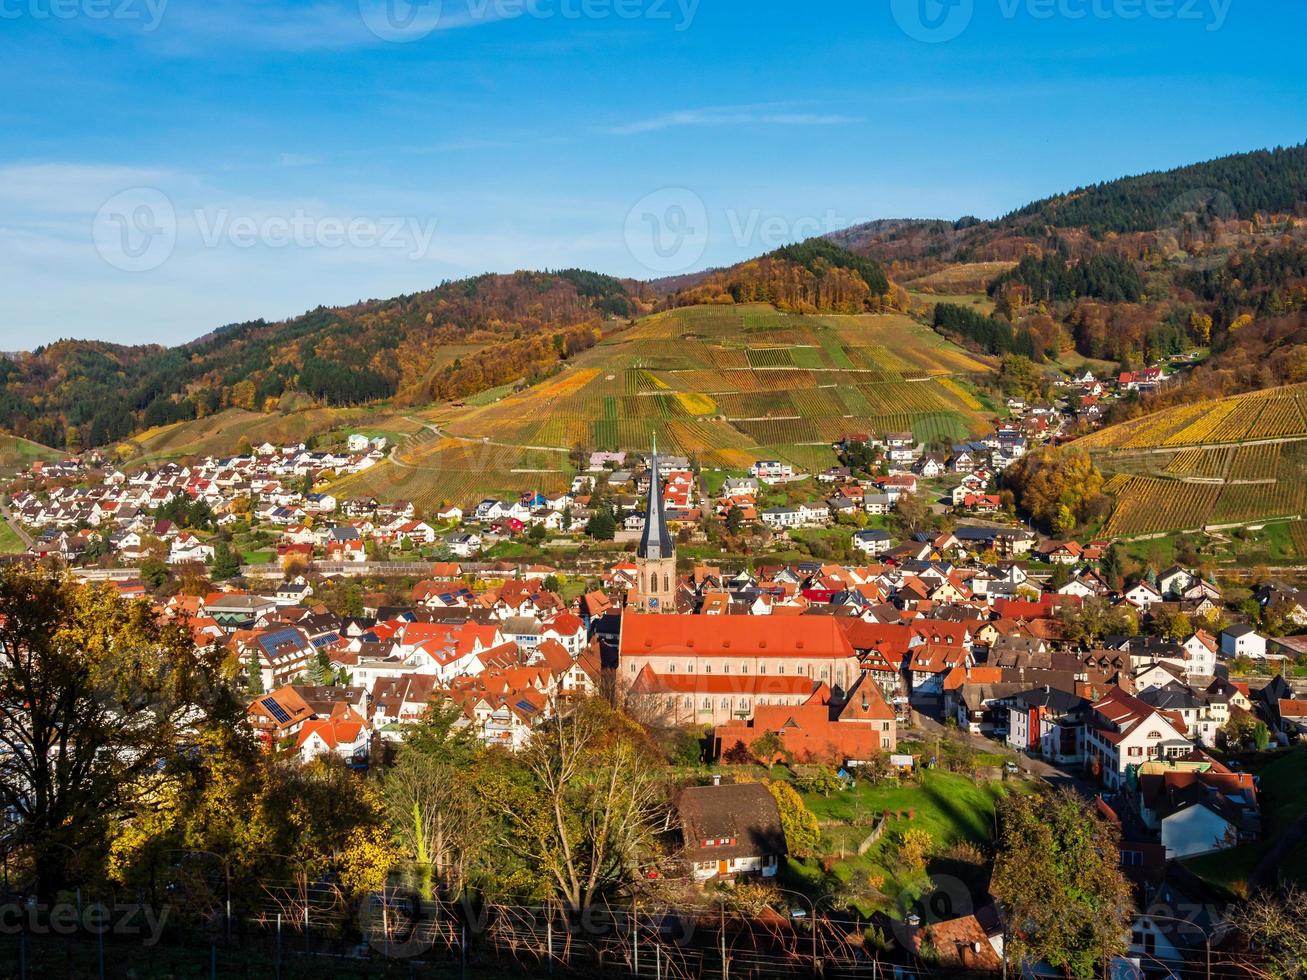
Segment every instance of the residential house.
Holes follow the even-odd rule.
[[[774,877],[788,851],[777,802],[761,782],[687,787],[678,794],[674,804],[681,823],[685,857],[695,881],[725,880],[748,876]]]

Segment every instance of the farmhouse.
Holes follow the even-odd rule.
[[[765,786],[757,782],[729,785],[693,786],[682,790],[676,801],[676,809],[680,819],[686,858],[695,880],[701,882],[717,879],[731,879],[747,875],[774,877],[779,867],[779,861],[788,851],[777,803]]]

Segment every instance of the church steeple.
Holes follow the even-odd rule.
[[[674,553],[672,541],[666,525],[664,514],[655,434],[653,441],[653,447],[650,466],[649,489],[645,524],[637,554],[638,558],[654,560],[674,557]]]

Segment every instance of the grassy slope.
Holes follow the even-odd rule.
[[[267,441],[277,445],[306,442],[316,436],[338,429],[388,436],[393,440],[405,438],[420,430],[420,426],[409,421],[395,410],[383,407],[357,408],[331,408],[321,407],[283,414],[263,414],[232,408],[211,417],[149,429],[119,445],[123,455],[135,463],[154,462],[186,456],[226,455],[234,452],[242,438],[248,439],[253,446]]]
[[[24,468],[34,461],[54,461],[62,458],[66,455],[56,450],[22,438],[6,434],[0,434],[0,471],[16,471]]]
[[[824,871],[817,860],[789,861],[787,871],[791,881],[808,889],[831,891],[836,884],[828,875],[845,884],[856,877],[884,880],[880,890],[891,898],[919,884],[920,875],[901,868],[896,860],[899,834],[909,829],[925,830],[935,839],[938,851],[945,851],[951,844],[963,841],[983,845],[992,840],[996,802],[1009,792],[1027,790],[1028,784],[1004,781],[980,782],[969,776],[926,769],[914,783],[874,785],[862,782],[855,789],[836,793],[828,798],[810,793],[804,800],[820,821],[852,822],[852,826],[827,827],[823,836],[837,856],[843,849],[846,856],[837,860],[830,872]],[[868,835],[880,811],[893,813],[883,835],[863,857],[856,856],[857,843]]]
[[[645,450],[655,436],[663,451],[697,456],[706,466],[740,469],[758,458],[779,457],[811,470],[835,462],[829,445],[849,432],[912,429],[921,440],[949,440],[984,431],[989,415],[968,386],[965,377],[991,372],[991,362],[967,353],[906,316],[793,316],[758,306],[690,307],[652,316],[575,358],[563,372],[524,391],[471,400],[446,426],[450,440],[425,432],[403,448],[398,459],[341,483],[337,494],[409,499],[427,507],[449,500],[466,504],[478,496],[533,487],[546,491],[566,485],[571,449]]]
[[[7,522],[0,520],[0,554],[20,554],[26,551],[22,541]]]

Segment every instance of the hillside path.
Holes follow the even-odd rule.
[[[25,530],[19,522],[14,519],[7,502],[0,495],[0,514],[19,538],[27,549],[33,548],[34,541],[30,534]]]

